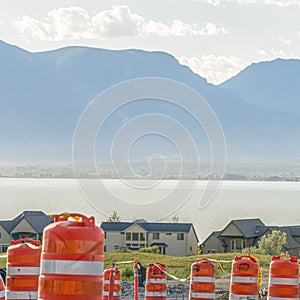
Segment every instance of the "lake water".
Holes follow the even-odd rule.
[[[119,180],[103,180],[102,185],[97,181],[87,181],[93,185],[88,187],[93,199],[88,201],[81,190],[77,180],[73,179],[34,179],[0,178],[0,200],[1,206],[0,219],[11,219],[24,210],[41,210],[47,213],[53,213],[66,211],[71,212],[80,212],[87,215],[94,215],[98,224],[107,219],[104,213],[109,214],[113,208],[117,211],[123,221],[131,221],[135,218],[143,218],[147,220],[160,220],[168,222],[172,215],[177,214],[181,222],[193,222],[201,241],[213,231],[222,229],[232,219],[258,217],[268,225],[300,225],[300,182],[267,182],[223,181],[221,187],[212,201],[205,208],[199,209],[199,198],[206,187],[206,182],[199,182],[195,193],[185,202],[180,202],[180,198],[185,196],[187,191],[191,189],[191,182],[186,181],[179,187],[175,188],[175,192],[171,196],[172,201],[155,201],[170,194],[178,182],[174,181],[162,181],[154,190],[151,180],[146,184],[147,188],[141,187],[141,181],[131,180],[125,184]],[[107,195],[109,194],[124,200],[116,203]],[[147,206],[143,206],[143,202],[147,202]],[[181,206],[178,210],[179,202]],[[169,216],[166,212],[170,212]]]

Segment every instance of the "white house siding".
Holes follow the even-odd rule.
[[[124,245],[124,235],[117,231],[108,231],[106,232],[105,245],[105,250],[106,252],[110,252],[116,250],[117,247],[123,247]]]
[[[186,255],[197,255],[198,251],[198,241],[196,236],[192,227],[191,227],[190,231],[187,236],[187,250]]]
[[[30,233],[34,234],[33,238],[37,238],[38,236],[38,234],[28,222],[26,219],[22,219],[14,228],[11,232],[11,236],[13,236],[14,233],[22,232],[25,233]],[[21,238],[22,236],[18,237]]]
[[[6,250],[9,244],[11,239],[9,234],[0,224],[0,231],[1,235],[0,240],[0,252],[6,252]]]
[[[202,254],[215,253],[222,253],[224,252],[224,248],[222,247],[221,242],[216,236],[212,235],[205,241],[204,246],[202,249]]]
[[[149,239],[148,238],[149,247],[151,244],[158,243],[164,243],[168,245],[168,247],[166,247],[166,255],[175,256],[185,256],[186,254],[187,234],[183,232],[184,236],[184,240],[177,240],[177,232],[172,232],[171,235],[168,235],[167,232],[159,232],[160,237],[159,240],[155,239],[153,239],[153,234],[151,231],[148,235]]]
[[[128,228],[124,231],[124,246],[127,248],[143,248],[148,247],[147,234],[147,232],[137,224],[134,224]],[[138,235],[138,240],[133,240],[133,234]],[[131,239],[129,240],[126,239],[127,233],[130,234],[131,234]],[[142,240],[141,235],[141,234],[144,236],[144,240]]]
[[[230,224],[226,229],[222,231],[221,236],[231,236],[236,237],[238,236],[243,237],[243,235],[240,231],[234,224]]]

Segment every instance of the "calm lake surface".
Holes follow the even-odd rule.
[[[107,219],[106,214],[110,214],[113,208],[117,211],[123,221],[131,221],[137,218],[143,218],[149,221],[160,220],[168,222],[173,215],[177,214],[181,222],[193,222],[200,239],[206,238],[212,231],[222,229],[231,219],[259,217],[268,225],[300,225],[300,182],[270,182],[224,181],[213,200],[204,208],[199,208],[199,201],[207,183],[201,181],[197,182],[197,186],[191,197],[185,201],[181,201],[194,186],[194,182],[186,181],[177,186],[179,182],[170,180],[162,181],[157,185],[151,181],[128,180],[125,184],[120,180],[102,180],[100,185],[99,180],[89,180],[84,184],[89,190],[88,201],[76,179],[35,179],[1,178],[0,183],[0,200],[1,206],[0,219],[11,219],[24,210],[41,210],[47,213],[53,213],[66,211],[71,212],[78,212],[88,215],[94,215],[98,224]],[[159,200],[171,194],[167,202]],[[114,202],[113,198],[119,198],[118,202]],[[149,205],[143,206],[144,201]]]

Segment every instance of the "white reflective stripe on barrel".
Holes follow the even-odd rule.
[[[298,297],[292,298],[285,298],[275,297],[269,296],[268,295],[267,300],[293,300],[298,299],[296,300],[300,299]]]
[[[269,284],[276,284],[274,285],[278,284],[279,286],[279,284],[286,285],[298,285],[299,283],[299,279],[297,278],[278,278],[270,277],[269,280]]]
[[[103,273],[104,262],[90,261],[86,261],[66,260],[42,260],[41,267],[41,274],[63,274],[68,275],[66,274],[73,275],[102,275]]]
[[[202,276],[204,277],[198,276],[192,276],[191,279],[192,282],[215,282],[215,278],[213,277],[208,277]]]
[[[5,297],[5,290],[1,290],[3,291],[0,291],[0,298]]]
[[[12,291],[6,291],[6,298],[7,300],[12,299],[37,299],[38,295],[38,292],[36,291],[18,291],[20,292]]]
[[[7,275],[39,275],[40,273],[40,267],[25,267],[21,266],[23,267],[8,267],[7,270]]]
[[[231,276],[231,282],[236,283],[258,283],[258,277],[242,276]]]
[[[230,294],[229,299],[230,300],[258,300],[258,295],[242,295],[234,294]]]
[[[114,280],[114,284],[117,285],[121,284],[120,283],[120,280]],[[104,284],[110,284],[110,280],[104,280]]]
[[[107,291],[103,291],[102,294],[102,296],[109,296],[109,292]],[[113,296],[121,296],[121,293],[119,292],[113,292]]]
[[[199,293],[191,292],[190,294],[190,298],[201,298],[214,299],[215,297],[215,293]]]
[[[166,279],[156,278],[147,278],[146,283],[164,283],[162,284],[167,283],[167,280]]]
[[[145,296],[152,297],[166,297],[167,295],[167,293],[165,292],[145,292]]]

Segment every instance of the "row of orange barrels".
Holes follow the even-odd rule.
[[[289,257],[273,256],[270,266],[270,275],[268,289],[268,300],[286,300],[299,299],[299,267],[297,257]],[[258,300],[259,296],[259,289],[261,284],[261,280],[258,261],[255,257],[248,255],[246,256],[236,256],[232,264],[232,269],[230,285],[230,300]],[[215,268],[213,262],[207,258],[202,260],[197,260],[191,267],[189,300],[201,300],[215,299]],[[167,278],[166,265],[157,263],[148,265],[146,276],[145,299],[150,300],[163,300],[167,299]],[[104,289],[107,296],[111,288],[113,288],[114,294],[113,300],[120,300],[120,271],[116,268],[117,279],[113,285],[111,279],[112,268],[104,271]]]
[[[58,300],[91,300],[120,299],[120,274],[118,270],[109,269],[104,271],[104,234],[101,228],[95,225],[94,217],[89,218],[80,214],[65,214],[54,216],[54,222],[44,229],[42,248],[40,242],[27,239],[12,241],[7,253],[7,266],[6,289],[2,286],[0,300],[21,299]],[[285,300],[298,299],[299,290],[298,285],[299,271],[298,260],[294,257],[283,258],[274,256],[270,265],[269,300]],[[230,290],[230,300],[258,299],[259,283],[259,265],[257,260],[251,256],[240,256],[235,258],[232,267]],[[200,260],[191,265],[190,288],[189,300],[198,299],[215,299],[215,271],[214,264],[209,260]],[[145,294],[145,300],[165,300],[167,295],[167,283],[166,266],[156,263],[148,266],[147,271]],[[112,272],[114,281],[110,280]]]

